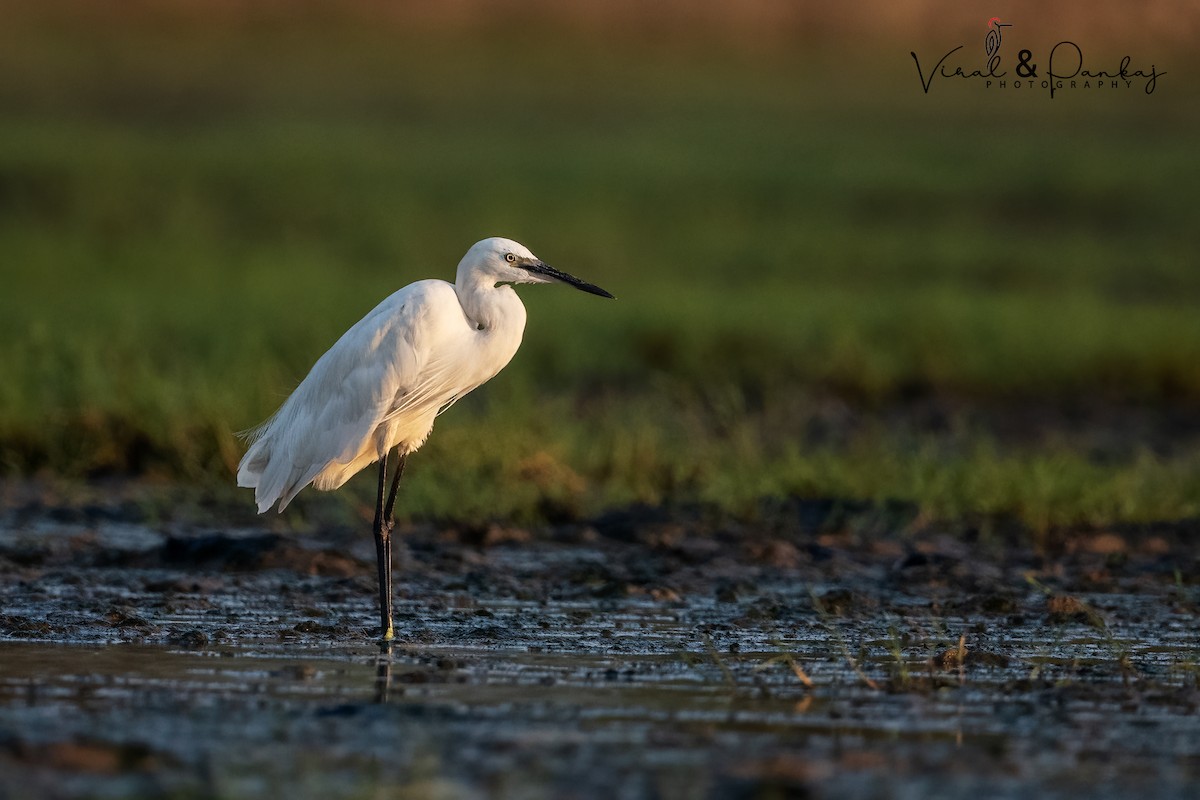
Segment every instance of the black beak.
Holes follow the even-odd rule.
[[[583,291],[606,298],[615,299],[613,295],[600,287],[586,282],[567,273],[558,270],[541,261],[531,261],[520,265],[529,271],[561,281]]]

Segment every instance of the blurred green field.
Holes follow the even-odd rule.
[[[506,35],[444,38],[352,29],[123,34],[114,28],[95,38],[56,29],[8,36],[0,67],[0,462],[3,475],[82,479],[111,474],[161,477],[246,501],[228,488],[241,450],[233,432],[263,420],[342,331],[394,289],[421,277],[449,278],[466,247],[488,234],[515,237],[551,263],[614,291],[616,303],[552,287],[524,289],[530,319],[522,351],[502,375],[447,413],[413,464],[403,500],[407,515],[460,520],[570,518],[629,502],[708,502],[747,515],[764,496],[793,495],[917,503],[926,519],[1012,514],[1034,527],[1176,518],[1200,514],[1200,322],[1198,105],[1193,87],[1163,78],[1157,92],[1055,99],[958,89],[922,94],[905,47],[851,67],[777,51],[761,57],[548,38],[532,48]],[[301,495],[298,516],[310,502],[362,503],[374,485],[363,477],[342,500]]]

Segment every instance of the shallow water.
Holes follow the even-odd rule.
[[[397,607],[399,642],[385,656],[371,640],[373,612],[369,541],[271,537],[263,532],[159,531],[135,526],[48,524],[0,531],[0,797],[152,796],[457,797],[912,797],[1065,795],[1191,797],[1200,778],[1199,641],[1187,550],[1171,560],[1080,556],[1037,565],[1027,552],[969,554],[950,541],[930,547],[805,544],[803,531],[756,541],[754,535],[616,539],[591,533],[478,547],[430,532],[411,531]],[[1047,595],[1067,596],[1075,605],[1056,616]],[[1097,564],[1114,574],[1101,582]]]

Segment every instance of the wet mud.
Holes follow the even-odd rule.
[[[233,525],[149,524],[124,508],[57,509],[35,504],[6,510],[0,526],[0,797],[465,797],[687,798],[1039,796],[1194,797],[1200,773],[1200,523],[1064,532],[1040,539],[999,522],[950,530],[922,523],[910,510],[819,501],[776,502],[752,521],[732,520],[698,509],[628,509],[583,523],[538,530],[414,525],[402,530],[397,566],[397,642],[386,655],[377,646],[373,549],[368,533],[345,526],[302,536]]]

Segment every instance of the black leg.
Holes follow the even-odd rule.
[[[394,507],[399,484],[405,469],[407,453],[400,454],[387,499],[384,511],[384,522],[390,526],[394,526]]]
[[[384,577],[380,578],[386,583],[388,598],[388,611],[385,641],[391,641],[391,609],[392,563],[391,534],[394,528],[394,507],[400,481],[404,472],[407,454],[401,453],[398,457],[390,488],[382,512],[383,548],[384,546],[383,561]],[[382,491],[382,481],[380,485]]]
[[[373,532],[376,544],[379,587],[381,626],[381,637],[386,642],[394,638],[391,608],[391,552],[390,541],[391,525],[385,521],[385,493],[388,452],[380,458],[376,509],[373,527]]]

